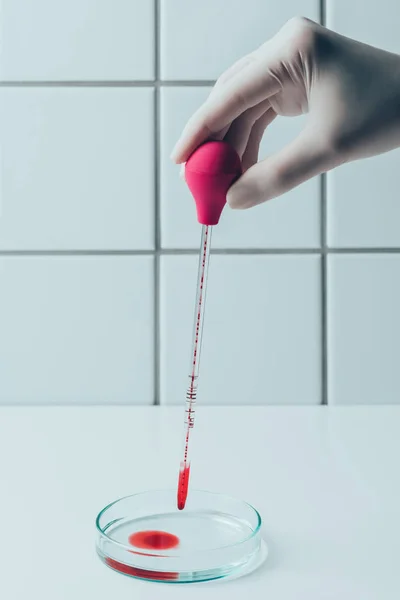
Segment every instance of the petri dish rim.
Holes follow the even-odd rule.
[[[116,546],[126,551],[132,552],[132,546],[121,543],[105,533],[101,528],[99,523],[101,518],[108,509],[122,501],[151,493],[152,494],[162,493],[174,490],[159,489],[154,490],[149,490],[124,496],[113,501],[103,508],[98,514],[95,522],[97,532],[104,538]],[[215,547],[209,550],[209,552],[221,550],[228,548],[235,548],[249,541],[259,533],[262,525],[262,519],[260,514],[254,506],[247,502],[225,494],[203,490],[193,490],[193,492],[211,495],[209,496],[223,497],[229,500],[237,502],[238,501],[250,508],[255,514],[257,518],[257,524],[255,528],[248,536],[233,544]],[[160,557],[159,551],[155,551],[147,550],[148,554],[155,557]],[[205,551],[200,550],[192,551],[192,555],[201,554]],[[180,556],[178,554],[174,556]]]

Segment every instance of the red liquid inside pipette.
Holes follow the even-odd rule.
[[[188,493],[188,489],[190,473],[190,465],[185,467],[180,471],[178,484],[178,488],[177,505],[179,510],[183,510],[185,507]]]

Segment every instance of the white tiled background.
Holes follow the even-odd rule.
[[[216,77],[235,60],[267,39],[290,17],[300,13],[357,39],[400,53],[398,30],[400,10],[397,0],[353,0],[350,11],[348,0],[201,0],[0,0],[0,404],[174,404],[184,402],[200,232],[191,198],[168,156],[185,120],[206,97]],[[221,224],[214,230],[199,396],[203,404],[321,404],[395,403],[400,401],[399,349],[400,329],[400,151],[341,168],[249,212],[225,211]],[[262,154],[273,152],[292,138],[303,124],[300,118],[275,121],[263,142]]]

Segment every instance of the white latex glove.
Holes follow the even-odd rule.
[[[257,50],[236,63],[220,77],[208,99],[188,122],[173,152],[172,159],[178,163],[185,162],[193,150],[207,139],[224,139],[232,144],[242,158],[245,173],[229,191],[228,202],[232,208],[248,208],[280,195],[312,177],[346,162],[386,152],[400,145],[400,56],[345,38],[305,18],[293,18],[276,35]],[[293,116],[308,113],[307,123],[297,138],[277,153],[257,164],[259,145],[265,130],[277,115]]]

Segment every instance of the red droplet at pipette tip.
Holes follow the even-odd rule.
[[[183,510],[185,507],[187,498],[189,481],[190,475],[190,464],[186,466],[182,466],[180,471],[179,478],[178,487],[177,502],[177,506],[179,510]]]

